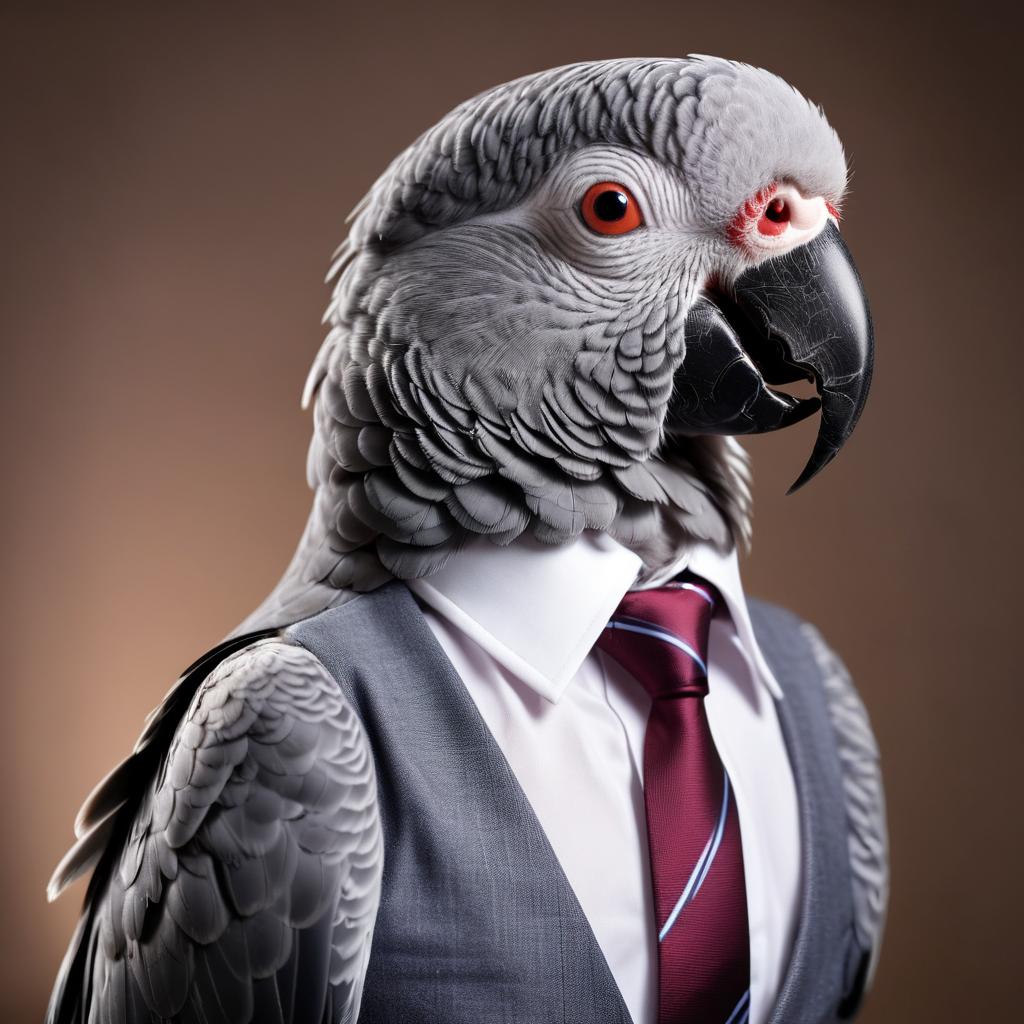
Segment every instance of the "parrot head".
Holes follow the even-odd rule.
[[[715,58],[604,60],[554,69],[497,87],[456,108],[394,160],[353,214],[349,236],[336,255],[329,332],[307,384],[307,401],[315,397],[315,429],[308,470],[317,501],[293,568],[308,582],[367,590],[386,578],[428,575],[474,534],[504,545],[523,535],[558,544],[586,530],[605,531],[640,553],[653,571],[698,539],[726,546],[749,532],[747,463],[734,435],[774,430],[821,411],[817,441],[796,488],[831,461],[850,434],[865,402],[872,367],[872,328],[859,278],[837,228],[847,169],[841,144],[820,110],[768,71]],[[803,378],[814,382],[818,397],[797,399],[777,388]]]

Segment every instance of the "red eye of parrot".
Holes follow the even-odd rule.
[[[629,190],[623,185],[612,182],[600,182],[591,186],[584,195],[580,207],[580,216],[587,227],[596,233],[607,235],[620,235],[630,232],[643,225],[643,216],[638,203]]]

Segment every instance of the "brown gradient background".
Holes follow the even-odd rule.
[[[755,548],[745,567],[748,590],[786,604],[818,623],[849,663],[872,713],[886,763],[892,838],[893,894],[884,957],[865,1022],[1020,1020],[1021,882],[1019,615],[1021,384],[1020,188],[1018,23],[989,4],[932,5],[725,2],[517,3],[497,8],[467,3],[271,8],[229,3],[51,11],[5,6],[2,16],[2,375],[4,660],[0,747],[4,833],[0,848],[0,1021],[37,1021],[73,922],[83,886],[51,908],[43,885],[70,838],[73,814],[88,789],[132,743],[144,717],[183,666],[237,623],[272,585],[290,554],[308,508],[303,469],[310,419],[297,408],[301,384],[321,337],[322,278],[348,211],[394,154],[457,102],[489,85],[547,66],[601,56],[711,52],[772,67],[823,105],[851,153],[854,176],[844,226],[873,302],[879,347],[875,391],[852,445],[807,492],[783,497],[810,447],[813,424],[752,442],[757,480]]]

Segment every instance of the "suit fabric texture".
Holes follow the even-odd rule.
[[[396,582],[290,627],[289,635],[322,661],[361,718],[376,764],[385,853],[383,887],[359,1020],[365,1024],[390,1022],[468,1024],[519,1022],[538,1024],[630,1024],[629,1013],[587,920],[534,813],[505,758],[406,586]],[[785,694],[777,707],[798,790],[802,844],[800,921],[787,971],[770,1024],[823,1024],[848,1018],[856,1011],[868,952],[857,945],[841,768],[819,667],[799,619],[784,610],[753,600],[749,607],[758,641]]]

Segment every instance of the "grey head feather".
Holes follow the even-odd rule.
[[[525,534],[556,545],[589,530],[605,531],[639,553],[651,573],[678,557],[698,538],[723,548],[749,539],[750,497],[747,461],[733,438],[664,439],[664,422],[674,374],[685,353],[684,318],[700,290],[712,276],[727,280],[742,269],[726,228],[746,199],[768,184],[785,180],[838,206],[847,182],[843,148],[819,109],[770,72],[715,58],[602,60],[553,69],[500,86],[460,105],[397,157],[354,211],[348,236],[335,255],[328,333],[309,376],[304,400],[314,405],[314,433],[307,466],[315,503],[299,549],[277,588],[242,628],[293,622],[394,577],[412,579],[435,571],[475,534],[502,546]],[[625,183],[644,207],[645,230],[610,241],[587,231],[577,214],[582,190],[602,179]]]

